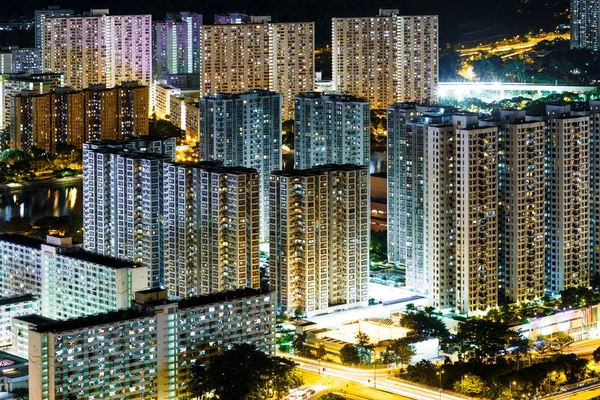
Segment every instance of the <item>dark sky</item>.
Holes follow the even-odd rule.
[[[403,14],[436,14],[440,16],[440,31],[442,42],[449,40],[457,36],[461,24],[490,20],[494,23],[504,23],[512,30],[522,30],[555,23],[553,16],[557,9],[567,9],[569,0],[529,0],[524,11],[520,0],[404,0],[400,1],[386,0],[208,0],[201,1],[193,0],[50,0],[9,0],[0,2],[0,16],[31,14],[37,8],[44,8],[53,2],[80,12],[90,8],[110,8],[112,14],[152,13],[155,18],[161,18],[167,12],[182,10],[196,11],[205,15],[205,20],[212,22],[212,14],[230,11],[239,11],[251,14],[272,15],[274,20],[279,21],[308,20],[315,21],[317,26],[317,42],[326,42],[330,39],[331,17],[362,16],[376,15],[379,8],[399,8]]]

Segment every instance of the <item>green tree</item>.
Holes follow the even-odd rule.
[[[270,391],[279,399],[291,386],[302,384],[301,377],[292,361],[279,357],[270,357],[252,345],[246,344],[236,344],[230,349],[216,356],[204,371],[200,365],[192,368],[188,387],[192,397],[201,397],[211,395],[220,400],[251,400],[265,398]]]
[[[402,339],[397,339],[392,342],[388,348],[394,356],[394,362],[399,363],[401,368],[403,365],[407,365],[411,363],[412,359],[416,354],[415,346]]]
[[[453,386],[454,390],[459,393],[469,396],[477,396],[481,395],[485,392],[486,388],[485,382],[478,376],[470,374],[465,374],[461,380],[455,382]]]
[[[29,397],[29,390],[26,388],[14,388],[10,393],[14,399],[21,400],[27,400]]]
[[[367,362],[367,358],[370,354],[373,348],[370,338],[367,334],[359,330],[355,337],[356,341],[356,348],[358,352],[361,362]]]
[[[340,361],[341,359],[342,364],[347,365],[359,364],[361,362],[361,358],[358,351],[356,346],[352,344],[345,344],[341,349],[339,353]]]
[[[400,322],[403,327],[413,330],[418,336],[425,337],[432,337],[437,338],[443,341],[447,340],[450,334],[446,326],[442,320],[433,314],[433,308],[428,307],[424,310],[418,310],[414,307],[407,307],[406,313],[402,315]]]
[[[598,347],[593,353],[593,358],[595,363],[599,363],[600,361],[600,347]]]
[[[456,341],[459,347],[459,351],[471,359],[484,362],[489,361],[493,361],[498,355],[505,354],[507,348],[519,344],[522,340],[521,332],[516,332],[510,328],[507,324],[497,321],[481,319],[470,319],[459,323]]]
[[[320,359],[325,359],[325,358],[327,355],[328,354],[326,349],[324,345],[322,344],[320,344],[315,353],[317,358]]]
[[[32,227],[31,224],[31,219],[27,217],[15,217],[10,220],[4,223],[4,224],[0,229],[1,232],[22,233],[26,233],[30,232]]]
[[[304,381],[302,373],[296,368],[296,364],[292,361],[282,357],[273,356],[275,357],[270,357],[271,364],[270,378],[269,382],[272,387],[276,399],[281,399],[285,394],[289,393],[290,389],[303,385]]]
[[[434,364],[427,360],[422,360],[414,364],[407,367],[406,377],[410,380],[415,382],[433,386],[438,384],[436,372],[439,372]]]

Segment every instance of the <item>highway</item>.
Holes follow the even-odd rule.
[[[436,399],[453,400],[464,400],[464,397],[442,392],[441,397],[438,390],[428,388],[389,379],[392,375],[395,369],[381,369],[375,370],[359,369],[342,366],[336,364],[320,362],[292,356],[288,358],[292,358],[298,365],[299,369],[310,372],[323,374],[325,378],[335,377],[367,385],[375,386],[377,389],[396,394],[409,398],[417,400],[432,400]]]
[[[574,400],[581,400],[590,399],[600,395],[600,383],[596,384],[574,390],[568,392],[562,393],[545,398],[551,400],[567,400],[565,399]]]
[[[496,47],[492,47],[492,45],[484,45],[471,48],[458,49],[458,53],[462,56],[469,56],[477,54],[480,52],[485,52],[493,54],[511,52],[510,56],[513,56],[529,50],[542,41],[546,40],[551,41],[558,39],[570,39],[570,33],[565,33],[559,34],[553,33],[549,33],[544,35],[535,37],[526,42],[520,43],[516,43],[502,44],[505,42],[499,42],[495,43]]]
[[[576,342],[569,346],[565,351],[565,353],[574,353],[578,355],[591,355],[600,345],[600,339],[589,339],[577,342]]]

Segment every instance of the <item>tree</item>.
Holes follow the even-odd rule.
[[[322,344],[320,344],[316,351],[316,357],[319,359],[325,359],[325,358],[327,355],[328,354],[326,349],[324,345]]]
[[[188,386],[192,397],[213,396],[220,400],[251,400],[264,398],[270,390],[278,399],[291,387],[302,384],[301,376],[292,361],[279,357],[271,357],[249,344],[235,344],[231,349],[224,352],[215,357],[205,370],[200,365],[192,368]]]
[[[479,376],[474,375],[470,374],[465,374],[460,381],[455,382],[453,387],[456,392],[469,396],[478,396],[483,394],[486,388],[485,383]]]
[[[270,358],[272,364],[270,374],[270,380],[276,399],[281,399],[285,394],[289,393],[289,389],[298,387],[304,384],[304,380],[300,371],[296,367],[296,365],[293,361],[280,357],[275,356]]]
[[[347,365],[359,364],[361,362],[361,358],[357,349],[357,347],[352,344],[345,344],[341,349],[339,353],[340,361],[341,359],[342,364]]]
[[[470,319],[459,323],[456,339],[460,352],[467,355],[471,359],[484,362],[489,361],[493,361],[497,356],[505,353],[507,348],[518,344],[522,341],[522,337],[520,333],[513,330],[506,324],[502,322],[482,319]]]
[[[26,388],[14,388],[10,393],[14,399],[21,400],[27,400],[29,397],[29,390]]]
[[[409,380],[419,383],[422,383],[428,385],[437,385],[436,378],[436,372],[439,372],[434,364],[427,360],[422,360],[413,365],[408,365],[406,375]]]
[[[27,233],[31,231],[31,222],[30,218],[26,217],[20,218],[22,217],[15,217],[10,220],[4,223],[4,224],[0,229],[0,231],[5,232]]]
[[[192,398],[202,398],[202,396],[210,390],[206,385],[206,381],[207,377],[206,370],[203,365],[199,363],[191,364],[190,371],[190,375],[189,379],[187,383],[187,388]]]
[[[362,362],[367,362],[367,358],[370,354],[373,348],[370,338],[367,334],[359,330],[355,337],[356,341],[356,347],[360,358]]]
[[[407,306],[406,313],[402,315],[400,322],[403,327],[413,330],[418,336],[425,337],[434,337],[443,341],[447,340],[450,335],[448,330],[443,321],[433,314],[433,309],[429,308],[429,307],[424,310],[417,310],[416,308]]]
[[[594,349],[593,356],[594,362],[596,363],[600,362],[600,347],[598,347],[595,351]]]
[[[412,359],[416,353],[415,346],[402,339],[397,339],[392,342],[388,348],[394,356],[394,362],[400,363],[401,369],[403,365],[407,365],[411,363]]]

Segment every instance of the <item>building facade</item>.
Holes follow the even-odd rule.
[[[270,232],[270,286],[277,294],[277,305],[281,311],[291,314],[295,313],[312,315],[333,306],[345,308],[363,306],[368,303],[367,283],[368,285],[370,222],[369,176],[367,167],[348,165],[327,165],[308,170],[277,171],[270,176],[271,187],[269,228]]]
[[[312,91],[314,87],[314,22],[269,23],[267,22],[247,23],[239,23],[212,25],[201,26],[200,63],[200,95],[205,96],[217,93],[241,93],[256,89],[272,90],[282,95],[282,120],[292,119],[294,112],[294,97],[301,92]]]
[[[17,73],[38,74],[42,73],[42,56],[41,49],[37,48],[23,48],[11,50],[12,60],[12,72]]]
[[[282,165],[281,140],[281,95],[274,92],[263,90],[253,90],[246,93],[238,94],[218,94],[204,97],[199,100],[200,122],[200,161],[220,161],[226,166],[237,166],[255,169],[260,175],[260,183],[261,221],[268,221],[269,187],[269,176],[273,171],[280,170]],[[268,235],[268,228],[266,222],[261,228],[261,238],[266,239]]]
[[[138,137],[116,141],[102,141],[85,143],[83,149],[84,233],[84,249],[93,252],[135,262],[148,267],[151,287],[164,284],[162,220],[163,166],[165,162],[174,161],[175,153],[175,138],[162,138]]]
[[[396,102],[418,101],[427,103],[434,102],[437,97],[438,67],[438,16],[399,16],[397,10],[388,10],[382,9],[378,17],[350,18],[334,18],[332,22],[332,46],[334,90],[343,92],[364,98],[370,102],[372,108],[383,109]]]
[[[29,330],[28,358],[41,361],[30,366],[29,398],[34,399],[61,399],[71,395],[87,398],[106,396],[132,399],[181,399],[189,395],[186,386],[192,366],[197,363],[204,365],[220,353],[235,344],[249,343],[268,354],[275,354],[275,314],[274,296],[247,289],[176,301],[169,301],[165,290],[156,289],[137,293],[132,309],[54,323],[42,322]],[[85,358],[86,366],[77,361]]]
[[[167,79],[169,75],[186,74],[198,74],[200,70],[200,27],[203,22],[203,18],[201,14],[185,12],[167,14],[167,18],[163,21],[158,21],[154,22],[154,76],[158,79]]]
[[[306,169],[325,164],[353,164],[363,166],[369,165],[370,159],[370,110],[368,102],[353,96],[337,95],[327,95],[315,92],[300,93],[295,98],[294,127],[294,168],[299,169]]]
[[[47,9],[39,10],[35,10],[34,15],[34,19],[35,27],[34,25],[35,35],[35,47],[39,49],[42,44],[42,27],[44,19],[50,17],[69,17],[74,15],[74,11],[71,9],[61,9],[57,6],[51,6]]]
[[[213,293],[245,287],[260,289],[259,240],[259,208],[260,181],[258,171],[240,167],[225,167],[212,161],[196,164],[164,163],[164,252],[165,286],[171,295],[182,297]]]
[[[128,135],[143,136],[148,135],[148,118],[149,102],[148,87],[140,85],[136,82],[124,82],[123,84],[109,89],[104,85],[93,85],[82,91],[77,91],[67,87],[54,88],[51,92],[40,94],[34,91],[23,91],[19,94],[12,96],[12,114],[10,119],[12,148],[29,151],[34,147],[41,149],[53,155],[60,146],[71,145],[81,149],[83,142],[102,139],[116,140]]]
[[[600,32],[599,28],[600,18],[600,4],[594,0],[571,0],[570,9],[571,13],[570,17],[571,31],[571,49],[586,49],[596,51],[600,48]]]
[[[30,294],[25,294],[23,295],[8,297],[0,297],[0,348],[6,348],[12,345],[13,339],[12,326],[11,321],[14,318],[30,314],[40,314],[40,299]]]
[[[14,234],[0,234],[0,251],[3,262],[0,274],[0,291],[8,296],[20,296],[29,294],[39,298],[42,316],[54,319],[67,319],[120,309],[127,308],[133,296],[133,291],[148,288],[148,274],[147,269],[126,261],[90,253],[72,245],[71,239],[48,237],[47,242],[26,236]]]
[[[80,90],[94,84],[104,84],[111,87],[127,81],[138,81],[146,86],[150,85],[152,77],[152,24],[151,15],[109,16],[107,10],[92,10],[89,16],[49,17],[42,19],[42,33],[41,42],[43,71],[61,73],[65,75],[65,84],[76,90]]]

